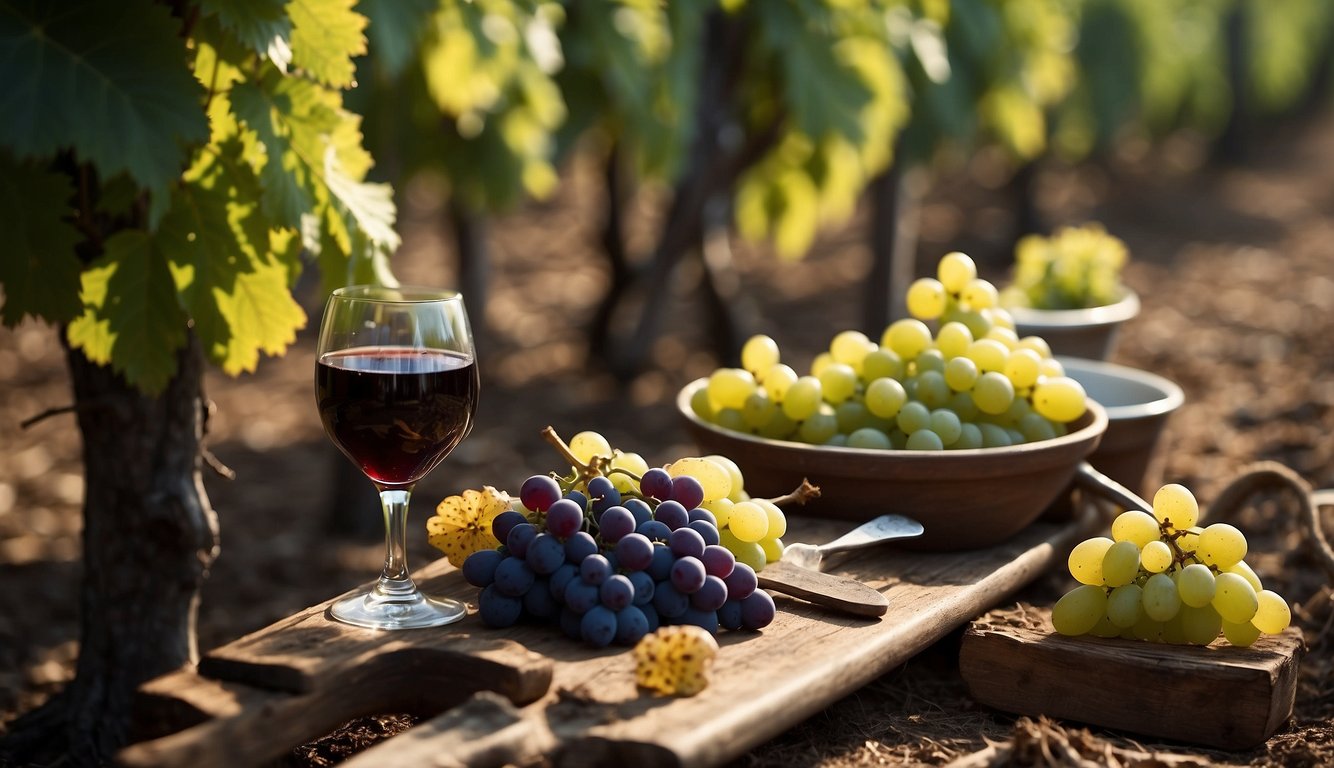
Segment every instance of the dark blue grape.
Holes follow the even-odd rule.
[[[466,559],[461,569],[463,576],[468,583],[476,587],[483,588],[490,585],[494,580],[496,568],[505,556],[495,549],[488,549],[475,552]]]
[[[674,555],[681,557],[690,557],[699,558],[703,553],[706,547],[705,539],[696,531],[688,527],[682,527],[673,531],[669,540],[669,546]]]
[[[689,607],[689,597],[675,589],[669,581],[662,581],[655,584],[655,591],[652,604],[661,617],[669,619],[681,616]]]
[[[704,585],[706,577],[706,572],[701,561],[694,557],[687,556],[678,559],[671,567],[670,576],[671,583],[676,589],[684,594],[692,594]]]
[[[706,573],[725,579],[731,574],[735,567],[736,562],[735,557],[731,551],[722,546],[714,545],[708,545],[700,559],[705,567]]]
[[[645,571],[651,564],[653,559],[654,545],[649,539],[639,533],[631,533],[622,538],[616,543],[615,552],[618,561],[621,566],[632,571]]]
[[[565,553],[567,561],[579,565],[589,555],[595,554],[600,550],[596,541],[588,532],[580,531],[570,537],[565,543]]]
[[[648,620],[641,609],[632,605],[621,610],[616,613],[617,626],[613,642],[623,646],[633,646],[648,633]]]
[[[526,518],[522,513],[512,510],[508,510],[501,513],[494,518],[492,522],[492,532],[496,539],[503,544],[507,541],[510,532],[515,526],[526,522]]]
[[[620,574],[616,574],[609,577],[601,586],[599,591],[600,603],[613,611],[618,611],[628,606],[632,603],[635,593],[635,587],[628,577]]]
[[[622,504],[625,508],[631,512],[636,522],[636,528],[652,518],[652,509],[649,504],[641,499],[633,497],[628,499],[623,499]]]
[[[606,550],[601,553],[603,557],[607,560],[610,568],[613,573],[619,571],[621,567],[619,563],[619,560],[614,550]]]
[[[522,485],[519,494],[521,502],[525,508],[535,511],[544,511],[551,507],[556,501],[562,497],[561,490],[558,482],[549,476],[541,475],[530,476]]]
[[[693,608],[707,612],[719,610],[728,598],[728,590],[723,580],[716,576],[706,576],[704,584],[695,592],[690,595],[691,604]]]
[[[613,506],[620,505],[621,495],[609,478],[599,476],[588,480],[587,488],[589,497],[592,501],[592,508],[595,513],[600,513]]]
[[[641,493],[646,496],[665,501],[671,498],[672,486],[672,478],[666,470],[659,468],[650,468],[641,476],[640,487]]]
[[[608,559],[604,555],[594,554],[585,558],[580,565],[581,581],[598,587],[611,576],[613,570]]]
[[[528,615],[541,619],[548,619],[556,616],[561,607],[551,594],[548,580],[544,578],[536,578],[532,587],[522,596],[522,604],[525,611]]]
[[[661,624],[661,620],[653,604],[649,603],[641,606],[638,606],[648,622],[648,632],[653,632],[657,630]]]
[[[551,533],[543,533],[538,535],[529,546],[525,560],[537,574],[548,575],[555,572],[562,565],[566,562],[565,548],[563,543]]]
[[[494,628],[505,628],[514,625],[518,620],[522,612],[522,602],[515,597],[501,594],[494,584],[484,588],[478,596],[478,608],[481,619],[488,626]]]
[[[514,557],[508,557],[501,561],[496,568],[493,585],[499,593],[509,596],[518,598],[531,588],[536,575],[524,560]]]
[[[617,621],[615,613],[605,607],[597,605],[584,614],[581,623],[581,637],[590,644],[596,647],[604,647],[610,645],[615,637],[617,626]]]
[[[588,584],[579,579],[573,579],[568,582],[563,596],[565,605],[570,609],[579,614],[585,613],[599,603],[599,591],[598,587]]]
[[[578,578],[579,570],[577,566],[568,562],[561,565],[549,578],[549,590],[554,598],[559,602],[564,602],[564,592],[570,581]]]
[[[669,548],[663,544],[654,544],[653,559],[648,569],[649,573],[655,581],[665,581],[669,579],[670,571],[675,559]]]
[[[573,640],[581,640],[581,630],[582,614],[578,613],[567,607],[560,610],[559,621],[562,632]]]
[[[701,535],[706,545],[717,545],[721,543],[719,530],[712,524],[702,519],[700,520],[694,520],[689,523],[688,527]]]
[[[729,599],[724,602],[723,606],[719,608],[717,612],[720,627],[730,630],[736,630],[741,628],[742,624],[742,614],[741,603],[739,600]]]
[[[579,531],[583,524],[584,518],[584,510],[575,502],[568,499],[558,499],[547,511],[546,523],[548,531],[562,539],[566,539]]]
[[[674,530],[686,526],[689,522],[687,509],[679,503],[671,500],[662,503],[654,510],[655,519],[665,524],[669,529]]]
[[[640,524],[635,531],[654,541],[667,541],[670,536],[671,530],[665,523],[657,520],[650,520]]]
[[[698,626],[713,634],[717,634],[719,626],[718,615],[716,611],[703,611],[693,608],[689,608],[676,618],[676,623]]]
[[[568,499],[575,502],[579,506],[581,510],[586,510],[588,507],[588,497],[583,493],[573,489],[566,492],[564,498]]]
[[[698,480],[688,475],[681,475],[672,479],[671,499],[677,501],[687,509],[698,507],[704,500],[704,490]]]
[[[773,599],[767,592],[758,589],[741,601],[742,626],[747,629],[757,630],[769,625],[775,617],[776,609]]]
[[[525,522],[514,526],[507,537],[506,542],[512,557],[522,558],[526,557],[528,547],[537,536],[538,532],[536,526]]]
[[[690,522],[702,520],[717,528],[717,520],[715,516],[710,510],[698,507],[688,510],[688,517]]]
[[[636,590],[632,601],[633,605],[643,606],[651,603],[655,590],[655,583],[652,577],[645,571],[634,571],[626,575]]]
[[[755,592],[758,585],[756,574],[750,566],[744,563],[736,562],[733,571],[723,578],[728,587],[729,597],[736,600],[743,600]]]
[[[623,537],[635,531],[636,525],[633,515],[626,508],[619,506],[611,506],[601,513],[599,520],[599,534],[605,543],[614,544]]]

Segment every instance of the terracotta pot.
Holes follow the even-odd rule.
[[[1120,326],[1138,314],[1140,307],[1139,296],[1127,289],[1125,296],[1115,304],[1076,310],[1047,310],[1018,307],[1007,309],[1014,319],[1018,336],[1038,335],[1046,340],[1054,355],[1097,360],[1109,359],[1115,347]]]

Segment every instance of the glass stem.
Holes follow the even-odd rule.
[[[406,525],[410,495],[410,489],[381,489],[380,494],[386,529],[386,550],[384,566],[375,591],[387,598],[408,598],[418,591],[409,573],[406,555]]]

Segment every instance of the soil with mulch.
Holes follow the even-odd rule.
[[[1204,165],[1200,148],[1185,141],[1099,164],[1042,168],[1035,179],[1037,209],[1049,226],[1097,219],[1127,242],[1133,254],[1126,281],[1140,294],[1144,310],[1124,330],[1114,361],[1158,373],[1180,383],[1187,396],[1164,435],[1161,479],[1185,483],[1206,503],[1249,463],[1281,461],[1316,487],[1334,487],[1334,167],[1334,119],[1274,131],[1240,163]],[[538,435],[548,423],[567,435],[590,428],[657,464],[694,451],[671,403],[682,384],[716,367],[696,264],[686,263],[666,289],[674,298],[647,371],[622,385],[602,360],[587,358],[586,325],[609,279],[597,245],[603,198],[597,170],[585,155],[568,168],[558,196],[493,220],[488,233],[491,279],[487,300],[469,297],[485,331],[481,353],[484,387],[477,430],[415,493],[417,522],[444,496],[486,484],[513,489],[529,474],[557,467],[557,457]],[[1225,754],[1181,744],[1157,744],[1074,724],[1007,716],[972,703],[958,671],[958,633],[734,762],[737,766],[966,765],[1334,765],[1334,604],[1329,577],[1308,554],[1291,498],[1264,495],[1238,514],[1262,579],[1298,606],[1293,615],[1307,642],[1293,718],[1259,750]],[[222,553],[204,589],[199,625],[201,648],[214,647],[360,583],[377,571],[381,557],[373,495],[326,441],[312,403],[313,329],[307,327],[288,354],[237,380],[211,373],[207,393],[216,403],[208,447],[238,477],[205,479],[222,525]],[[76,425],[66,414],[20,429],[20,422],[72,398],[55,330],[28,322],[0,339],[0,723],[39,705],[72,678],[77,644],[82,478]],[[754,329],[773,335],[798,367],[808,362],[838,330],[857,326],[869,260],[866,212],[822,237],[806,260],[784,264],[764,248],[733,242],[733,261]],[[992,158],[984,155],[931,183],[921,206],[918,272],[927,273],[946,250],[965,249],[995,282],[1004,282],[1017,207]],[[455,284],[456,266],[439,182],[423,178],[403,188],[405,245],[394,266],[406,282]],[[412,718],[390,714],[362,720],[290,754],[284,765],[329,765],[412,724]],[[631,201],[631,252],[646,252],[663,211],[663,194],[645,190]],[[1059,572],[1039,580],[1020,599],[1046,605],[1070,585]],[[435,557],[419,524],[412,526],[411,555],[418,564]],[[353,494],[365,517],[347,518],[336,500]],[[306,291],[313,325],[318,310]]]

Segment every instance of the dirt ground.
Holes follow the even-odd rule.
[[[1183,386],[1187,404],[1173,416],[1164,439],[1163,478],[1189,485],[1205,503],[1245,466],[1261,459],[1281,461],[1318,488],[1334,485],[1334,118],[1269,132],[1244,162],[1226,167],[1202,165],[1199,147],[1186,141],[1096,166],[1042,169],[1036,201],[1050,225],[1098,220],[1127,242],[1133,254],[1126,281],[1141,295],[1144,311],[1125,328],[1115,361],[1162,374]],[[554,467],[556,458],[537,434],[548,423],[567,435],[590,427],[657,464],[694,450],[670,403],[681,384],[714,368],[695,268],[686,267],[668,289],[676,300],[648,371],[623,387],[586,353],[585,326],[608,280],[597,246],[602,195],[595,170],[580,161],[568,169],[559,196],[495,220],[490,228],[491,282],[488,298],[469,297],[488,330],[480,353],[485,385],[476,432],[415,492],[410,552],[418,565],[433,557],[420,522],[442,497],[484,484],[513,489],[525,476]],[[1010,754],[1015,764],[1041,763],[1078,753],[1098,765],[1224,764],[1314,766],[1334,764],[1334,608],[1328,576],[1307,557],[1290,500],[1267,498],[1241,516],[1261,578],[1299,606],[1294,618],[1309,644],[1293,718],[1264,747],[1247,753],[1211,753],[1180,744],[1149,744],[1075,726],[1015,719],[974,705],[958,675],[958,634],[735,762],[744,766],[978,764]],[[332,503],[344,465],[320,430],[312,399],[313,333],[308,327],[288,354],[237,380],[211,373],[207,392],[217,405],[208,446],[238,477],[205,479],[222,525],[223,552],[204,590],[199,626],[202,649],[216,646],[364,581],[379,569],[380,542],[330,535]],[[72,399],[54,330],[29,323],[0,336],[0,724],[39,704],[71,678],[76,649],[82,487],[78,432],[71,417],[59,415],[22,430],[20,421]],[[758,322],[801,365],[839,330],[856,326],[868,260],[865,215],[822,237],[809,258],[783,265],[764,248],[734,242],[735,265]],[[1013,224],[1013,200],[998,182],[994,163],[985,158],[931,182],[921,210],[920,273],[949,249],[967,250],[992,280],[1003,282]],[[456,271],[438,183],[421,179],[407,187],[402,215],[406,241],[394,267],[404,281],[452,285]],[[289,764],[325,764],[354,745],[404,726],[392,718],[364,722],[338,740],[307,746]],[[662,195],[645,191],[633,201],[631,250],[645,249],[661,213]],[[1028,589],[1022,599],[1048,603],[1069,585],[1059,573]],[[371,527],[379,520],[367,486],[365,504]]]

